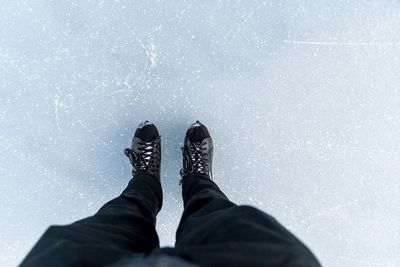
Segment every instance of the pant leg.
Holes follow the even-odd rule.
[[[156,216],[162,205],[162,191],[160,183],[152,176],[145,174],[137,174],[129,183],[127,187],[120,196],[105,204],[95,215],[65,226],[52,226],[46,231],[21,264],[21,266],[102,266],[118,261],[124,257],[132,257],[133,252],[139,255],[150,252],[155,248],[159,247],[159,240],[155,228]]]
[[[230,202],[214,182],[201,175],[192,175],[185,178],[182,185],[184,205],[184,212],[176,236],[176,247],[172,249],[166,249],[162,252],[180,257],[203,266],[320,266],[317,260],[307,247],[273,218],[257,209],[249,206],[238,206]]]

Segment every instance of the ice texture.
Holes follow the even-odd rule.
[[[400,1],[239,1],[194,0],[190,1],[66,0],[3,0],[0,8],[0,266],[16,266],[49,225],[69,223],[95,213],[100,206],[120,193],[131,178],[131,167],[122,150],[130,145],[133,132],[139,123],[149,120],[157,125],[162,136],[162,182],[164,190],[164,206],[158,218],[157,229],[163,246],[172,246],[182,210],[181,192],[178,185],[181,162],[180,146],[188,125],[198,120],[208,126],[215,144],[214,178],[231,200],[239,204],[253,205],[274,216],[300,238],[313,250],[324,266],[400,266]]]

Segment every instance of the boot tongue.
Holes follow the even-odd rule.
[[[143,141],[146,142],[150,142],[157,138],[159,135],[158,131],[154,124],[144,122],[143,125],[138,127],[134,135],[134,136],[139,138]]]

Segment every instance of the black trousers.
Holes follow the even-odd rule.
[[[182,185],[182,193],[184,204],[184,211],[176,235],[176,243],[174,248],[160,248],[158,236],[155,229],[156,217],[162,205],[162,191],[160,183],[150,175],[137,173],[120,196],[105,204],[95,215],[66,226],[52,226],[46,231],[21,264],[21,266],[112,266],[116,267],[129,266],[180,266],[184,267],[195,266],[320,266],[317,260],[306,246],[272,217],[251,206],[238,206],[231,202],[227,198],[214,182],[202,175],[192,175],[185,178]]]

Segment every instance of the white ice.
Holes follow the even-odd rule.
[[[324,266],[400,266],[400,3],[396,1],[228,1],[173,1],[151,0],[142,1],[48,0],[2,0],[0,9],[0,266],[16,266],[50,224],[67,224],[96,212],[100,206],[120,193],[130,179],[130,164],[121,151],[130,144],[135,126],[147,119],[155,123],[162,134],[162,181],[164,189],[164,207],[158,218],[158,230],[162,245],[173,245],[175,232],[182,210],[178,173],[181,163],[180,146],[187,126],[198,119],[208,126],[215,142],[214,179],[231,199],[239,204],[253,205],[274,216],[298,236],[313,250]]]

